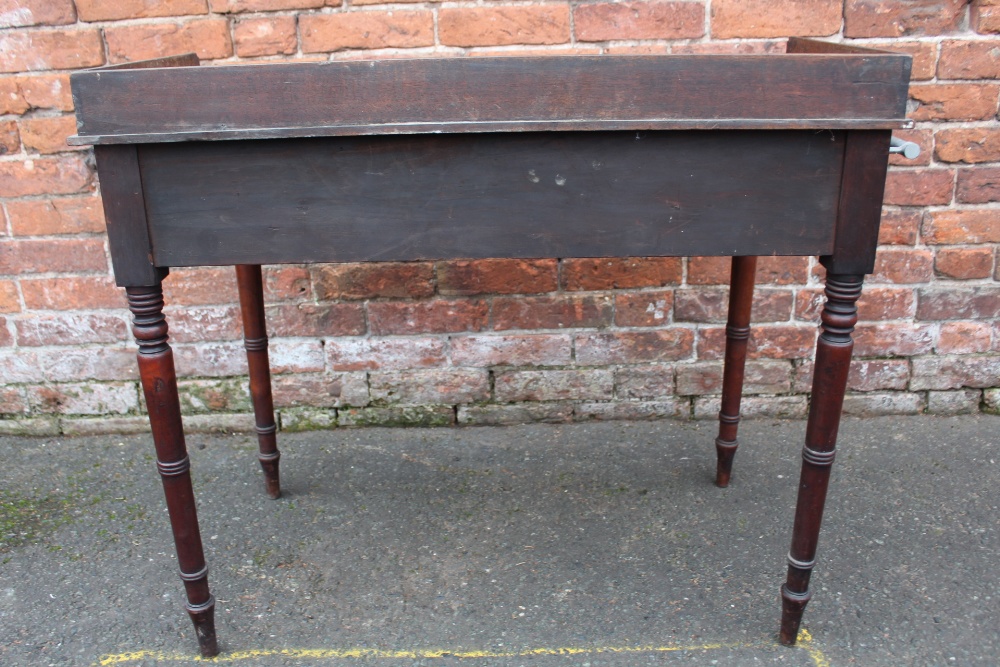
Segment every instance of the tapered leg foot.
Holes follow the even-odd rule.
[[[264,474],[266,491],[270,498],[277,499],[281,497],[281,492],[279,472],[280,452],[276,451],[268,454],[259,454],[258,459]]]
[[[219,652],[214,619],[214,613],[215,601],[213,596],[203,605],[188,605],[187,610],[192,620],[198,641],[201,655],[207,658],[216,656]]]
[[[811,597],[808,591],[800,594],[789,591],[785,584],[781,587],[782,607],[782,613],[779,640],[781,644],[790,646],[796,643],[802,618],[805,608]]]

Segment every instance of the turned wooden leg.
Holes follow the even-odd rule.
[[[129,309],[133,314],[133,333],[139,346],[138,362],[157,458],[157,467],[161,476],[181,573],[188,599],[187,609],[194,624],[202,655],[208,657],[218,655],[214,616],[215,601],[209,590],[206,565],[198,522],[183,431],[172,351],[167,341],[167,324],[162,311],[163,305],[162,288],[158,285],[154,287],[126,287]]]
[[[807,427],[791,547],[788,558],[789,565],[786,583],[781,587],[782,605],[780,642],[790,646],[795,643],[804,609],[811,596],[808,588],[811,572],[814,566],[818,539],[847,381],[853,345],[852,332],[857,319],[856,303],[862,291],[863,275],[828,274],[825,291],[827,300],[821,315],[821,330],[817,345],[810,411]]]
[[[732,257],[731,282],[727,323],[723,386],[719,423],[719,434],[715,441],[717,456],[717,486],[725,488],[729,484],[733,460],[738,446],[737,434],[748,341],[750,333],[750,319],[757,257],[752,256]]]
[[[251,393],[259,448],[258,458],[264,473],[267,493],[272,498],[280,498],[279,462],[280,456],[276,441],[276,427],[273,404],[264,308],[262,274],[260,265],[237,265],[236,269],[244,334],[244,340],[248,361]]]

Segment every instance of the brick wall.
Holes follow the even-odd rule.
[[[112,281],[92,153],[64,143],[75,128],[67,72],[79,68],[194,51],[206,62],[491,55],[501,53],[781,53],[787,35],[812,36],[911,53],[915,57],[910,107],[916,130],[897,133],[923,146],[915,164],[892,158],[877,268],[863,297],[847,412],[858,414],[1000,410],[1000,127],[996,122],[1000,85],[1000,0],[762,0],[467,2],[334,0],[0,0],[0,432],[74,433],[146,429],[123,297]],[[283,429],[380,423],[491,423],[678,416],[713,419],[719,400],[728,261],[714,258],[491,261],[265,268],[276,399]],[[185,411],[194,428],[244,428],[249,407],[232,269],[175,270],[165,285]],[[745,410],[749,414],[799,417],[805,414],[822,273],[814,258],[763,258],[759,266]]]

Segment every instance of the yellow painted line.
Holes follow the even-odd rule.
[[[212,658],[157,651],[143,650],[102,656],[95,665],[102,667],[127,664],[144,660],[155,660],[160,662],[233,663],[244,660],[275,657],[319,660],[344,659],[406,659],[449,658],[464,659],[508,658],[538,656],[571,656],[605,654],[661,653],[685,651],[708,651],[717,649],[762,648],[769,644],[740,642],[736,643],[714,643],[691,645],[666,645],[536,648],[514,651],[425,649],[405,650],[389,650],[362,648],[332,649],[271,649],[236,651]],[[802,630],[799,635],[797,647],[806,651],[811,657],[815,667],[831,667],[820,649],[816,648],[808,631]]]

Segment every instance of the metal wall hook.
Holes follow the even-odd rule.
[[[911,160],[917,158],[920,154],[920,148],[918,144],[895,137],[891,137],[889,154],[901,154],[907,159]]]

